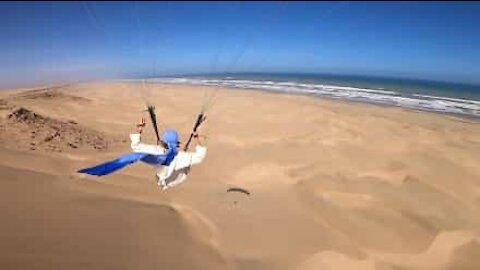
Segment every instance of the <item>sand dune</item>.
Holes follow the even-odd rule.
[[[148,84],[146,88],[134,83],[94,83],[0,92],[0,209],[0,268],[5,269],[153,269],[436,269],[480,269],[480,125],[475,121],[454,117],[387,107],[250,91],[221,89],[202,132],[208,136],[208,155],[205,163],[193,169],[187,182],[164,193],[156,187],[151,168],[142,164],[129,167],[116,174],[101,178],[75,174],[76,170],[129,152],[128,136],[141,116],[146,98],[156,105],[160,128],[171,127],[178,129],[182,139],[187,136],[206,91],[213,88]],[[233,187],[247,189],[250,194],[226,191]],[[147,127],[146,141],[154,142],[153,132]]]

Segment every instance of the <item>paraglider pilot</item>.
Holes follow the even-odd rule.
[[[201,137],[196,131],[192,134],[196,142],[196,146],[194,152],[186,151],[178,151],[180,145],[178,133],[172,129],[165,129],[162,135],[162,143],[158,145],[145,144],[141,142],[141,136],[146,123],[143,117],[141,123],[137,124],[137,133],[130,134],[131,146],[133,153],[125,154],[114,160],[103,163],[93,167],[82,169],[77,172],[84,173],[92,175],[101,176],[112,173],[122,168],[139,160],[154,167],[158,186],[165,190],[170,187],[175,186],[185,181],[189,170],[192,165],[200,164],[204,159],[206,155],[206,148],[202,142]]]
[[[141,143],[141,135],[145,126],[145,119],[142,117],[142,122],[136,126],[138,133],[130,134],[131,143],[131,147],[134,152],[141,153],[147,153],[151,155],[153,159],[162,159],[164,162],[153,162],[149,164],[154,165],[156,172],[157,184],[162,187],[163,190],[178,185],[186,180],[188,171],[192,165],[200,164],[204,159],[206,155],[206,149],[200,135],[195,132],[193,136],[196,142],[195,151],[191,152],[183,151],[179,151],[178,149],[180,145],[178,133],[172,129],[165,129],[162,135],[163,146],[159,145],[152,145]],[[149,163],[149,159],[143,162]]]

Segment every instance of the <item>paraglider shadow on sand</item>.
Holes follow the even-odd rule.
[[[246,189],[238,187],[230,187],[232,188],[228,188],[226,192],[228,193],[232,193],[232,192],[236,193],[240,193],[245,195],[249,198],[251,194],[250,191],[249,191]],[[233,205],[237,205],[239,201],[238,202],[238,198],[233,200]],[[236,196],[232,197],[235,198],[235,197]]]
[[[231,187],[233,188],[229,188],[228,187],[227,192],[237,192],[242,193],[248,196],[252,195],[251,194],[248,190],[238,187]]]

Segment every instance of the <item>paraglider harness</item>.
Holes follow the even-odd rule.
[[[147,105],[147,111],[148,111],[157,140],[157,144],[161,144],[167,150],[169,146],[164,142],[160,139],[156,118],[155,109],[155,107],[151,105]],[[189,138],[186,143],[183,150],[187,151],[191,142],[194,137],[194,135],[197,131],[201,124],[206,121],[206,116],[204,112],[203,113],[203,109],[198,115],[195,122],[191,132]]]
[[[161,140],[158,131],[155,112],[153,106],[149,105],[147,107],[157,139],[157,144],[161,144],[167,151],[167,153],[160,155],[155,155],[144,153],[140,153],[136,152],[123,155],[113,160],[102,163],[92,167],[82,169],[77,171],[79,173],[83,173],[98,176],[107,175],[121,169],[130,164],[140,161],[153,165],[160,165],[169,166],[177,154],[178,141],[174,144],[165,142]],[[190,143],[200,125],[207,119],[204,112],[203,109],[199,115],[198,115],[189,138],[184,148],[185,151],[187,151]],[[189,173],[189,168],[188,168],[185,173]]]
[[[161,144],[165,149],[167,149],[168,153],[174,152],[174,154],[171,158],[171,160],[170,161],[168,157],[167,158],[166,162],[170,163],[176,155],[176,149],[169,149],[169,145],[165,142],[161,140],[159,135],[158,128],[156,120],[155,107],[151,105],[147,105],[147,110],[151,119],[155,134],[157,138],[157,144]],[[188,151],[189,146],[196,133],[198,129],[201,125],[206,120],[206,116],[203,110],[198,114],[198,115],[195,122],[191,132],[189,138],[184,147],[183,151]],[[190,168],[187,168],[185,172],[187,175],[190,171]],[[148,161],[144,157],[143,161],[148,163]],[[152,163],[155,162],[154,160]]]

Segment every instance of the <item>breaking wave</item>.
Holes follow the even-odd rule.
[[[308,83],[303,83],[288,81],[283,82],[258,80],[222,79],[179,78],[157,78],[153,79],[149,79],[150,82],[212,86],[247,89],[259,89],[268,91],[289,93],[296,94],[305,94],[325,97],[391,105],[421,110],[459,114],[471,116],[480,117],[480,101],[474,100],[425,95],[412,93],[406,93],[399,91],[393,91],[381,89],[375,89]]]

